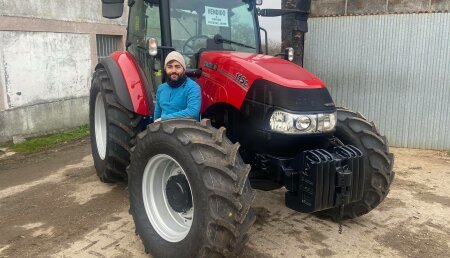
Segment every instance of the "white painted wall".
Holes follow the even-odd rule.
[[[0,22],[8,21],[0,24],[0,142],[9,141],[15,135],[22,135],[26,136],[44,134],[57,130],[72,128],[88,123],[88,98],[93,65],[97,64],[95,34],[122,35],[127,22],[128,9],[126,4],[122,18],[111,20],[101,17],[101,0],[0,0]],[[64,21],[61,27],[59,21]]]
[[[6,108],[7,98],[5,92],[6,92],[5,88],[6,84],[5,80],[5,76],[3,76],[2,65],[1,65],[3,58],[3,52],[1,47],[0,50],[0,112],[4,111]]]
[[[89,35],[85,34],[51,33],[45,32],[0,32],[0,82],[6,90],[6,109],[54,101],[64,99],[75,98],[88,95],[91,72],[91,55]]]
[[[59,20],[66,21],[85,22],[109,24],[115,24],[126,25],[127,21],[127,15],[123,15],[122,18],[112,20],[106,19],[101,16],[101,0],[71,0],[73,1],[65,0],[0,0],[0,16],[11,16]],[[127,8],[125,8],[124,14],[128,13]]]

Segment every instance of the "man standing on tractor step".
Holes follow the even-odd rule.
[[[179,118],[190,118],[199,120],[201,101],[201,93],[200,86],[186,75],[186,66],[184,58],[180,53],[173,51],[166,56],[164,68],[167,75],[168,81],[160,85],[158,88],[156,96],[156,102],[154,114],[154,122],[170,119]]]

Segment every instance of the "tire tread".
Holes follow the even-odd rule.
[[[99,160],[95,162],[96,166],[97,174],[102,182],[109,183],[127,180],[126,167],[129,165],[131,148],[135,142],[136,136],[139,131],[138,126],[144,116],[139,115],[128,110],[118,102],[114,94],[114,88],[108,75],[105,69],[101,67],[94,72],[92,80],[92,85],[90,90],[91,98],[91,103],[95,97],[96,93],[100,92],[104,95],[105,105],[105,110],[107,114],[107,154],[104,160]],[[94,146],[95,138],[95,130],[91,131],[91,144]],[[92,148],[93,153],[97,151],[96,147]],[[105,165],[97,165],[96,162],[101,162]],[[89,107],[93,109],[94,107],[92,102]],[[90,119],[92,125],[93,118]],[[96,160],[94,153],[94,161]],[[91,125],[92,128],[95,126]]]
[[[343,141],[346,144],[354,144],[363,151],[366,164],[365,169],[372,169],[368,179],[366,171],[366,180],[364,186],[365,187],[363,199],[357,202],[346,205],[344,215],[344,219],[349,219],[358,217],[367,213],[379,205],[387,195],[395,174],[392,170],[393,166],[394,155],[390,153],[386,137],[381,135],[373,122],[369,122],[359,113],[351,111],[345,108],[337,108],[338,116],[338,122],[337,131],[340,130],[348,135],[352,135],[351,143]],[[330,217],[334,220],[338,220],[339,210],[336,208],[328,209],[317,213]],[[383,180],[381,187],[376,186],[371,179],[375,176],[382,178]],[[378,166],[373,162],[374,158],[382,161],[382,165]],[[370,137],[371,141],[363,141],[363,137]]]
[[[153,134],[162,134],[175,137],[190,152],[195,164],[199,167],[200,173],[210,173],[214,170],[214,175],[221,178],[218,183],[222,186],[208,184],[206,177],[201,176],[207,194],[208,202],[214,201],[220,211],[231,215],[227,216],[221,215],[211,205],[209,208],[207,225],[226,229],[231,234],[224,234],[220,243],[215,243],[220,240],[210,238],[209,234],[204,231],[206,241],[195,256],[199,257],[227,257],[237,255],[248,240],[248,230],[255,221],[255,217],[250,209],[257,193],[250,186],[248,180],[249,166],[243,163],[239,156],[239,144],[232,144],[226,137],[225,128],[215,129],[207,118],[199,121],[180,119],[177,120],[167,120],[149,125],[147,130],[138,135],[139,140],[136,148],[131,150],[131,162],[127,172],[133,177],[136,173],[137,167],[135,167],[145,150],[146,142],[150,143]],[[134,218],[138,216],[135,209],[131,206],[130,211]],[[137,228],[137,231],[147,248],[141,229]],[[209,158],[202,159],[205,155]],[[199,152],[203,155],[195,155]],[[226,236],[231,236],[229,240]]]

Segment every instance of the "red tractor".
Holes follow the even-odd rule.
[[[300,10],[257,9],[261,1],[249,0],[128,0],[129,16],[126,51],[113,53],[96,66],[90,93],[90,114],[92,153],[97,174],[102,182],[128,181],[130,200],[130,212],[134,220],[137,233],[143,241],[146,251],[157,257],[219,257],[237,255],[248,240],[248,231],[255,219],[251,206],[255,196],[254,189],[271,190],[285,187],[285,202],[287,207],[300,212],[325,214],[335,219],[355,218],[367,213],[380,204],[388,194],[393,178],[393,156],[389,151],[386,138],[380,134],[373,123],[369,122],[360,114],[343,108],[337,108],[323,82],[305,69],[287,60],[292,58],[292,52],[287,51],[284,59],[262,54],[258,16],[274,16],[294,13],[300,27],[306,28],[308,13]],[[166,80],[162,64],[166,55],[173,50],[181,51],[187,62],[187,74],[201,86],[202,96],[201,121],[178,119],[152,123],[154,95],[159,84]],[[103,17],[116,18],[123,14],[124,0],[103,0]]]

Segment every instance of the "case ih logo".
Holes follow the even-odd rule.
[[[236,74],[235,78],[237,82],[245,87],[248,87],[248,82],[245,76],[240,73],[236,73]]]

